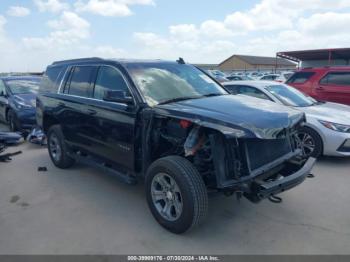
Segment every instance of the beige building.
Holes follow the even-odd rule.
[[[252,56],[244,55],[233,55],[218,65],[218,69],[222,71],[234,71],[257,70],[265,70],[284,69],[282,70],[296,69],[297,64],[281,58],[271,57]]]

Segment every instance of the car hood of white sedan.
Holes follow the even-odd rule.
[[[335,123],[349,125],[350,123],[350,106],[348,106],[341,104],[326,102],[328,103],[324,103],[312,106],[306,107],[297,107],[296,109],[303,111],[306,115],[307,119],[309,117],[317,118],[315,119],[327,121]]]

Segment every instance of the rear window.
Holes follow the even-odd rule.
[[[350,86],[350,72],[330,72],[319,82],[322,84],[339,85],[346,86]]]
[[[316,72],[296,72],[288,79],[287,83],[295,83],[300,84],[304,83],[312,77],[315,73]]]
[[[59,84],[63,76],[63,67],[61,66],[57,66],[53,67],[48,67],[41,81],[40,86],[40,93],[48,93],[57,92]]]

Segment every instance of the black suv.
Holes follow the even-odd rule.
[[[156,220],[164,227],[174,233],[182,233],[201,222],[207,213],[209,191],[221,192],[228,195],[244,196],[254,203],[294,187],[302,182],[310,172],[315,160],[312,158],[302,159],[296,136],[296,129],[304,123],[304,115],[297,111],[258,99],[229,94],[222,86],[204,72],[180,60],[176,62],[123,60],[107,60],[94,58],[55,62],[47,68],[41,86],[41,94],[37,100],[37,121],[48,137],[48,150],[53,163],[60,168],[69,168],[77,161],[93,164],[129,183],[145,182],[146,196],[149,207]]]

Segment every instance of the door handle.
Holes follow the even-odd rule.
[[[60,103],[59,101],[58,106],[64,107],[65,105],[65,103],[61,102]]]
[[[88,114],[91,115],[96,115],[97,113],[97,111],[92,109],[88,109]]]
[[[319,86],[315,89],[320,90],[324,90],[324,87],[323,86]]]

